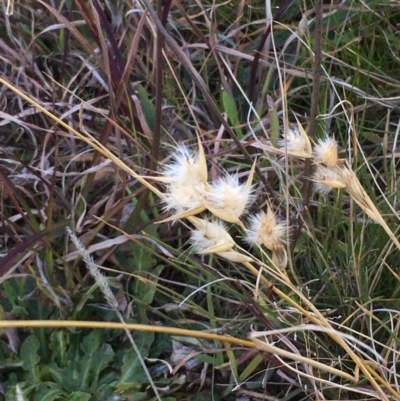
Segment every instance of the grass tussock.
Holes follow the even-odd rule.
[[[1,40],[0,109],[0,233],[1,397],[7,400],[258,400],[400,400],[398,365],[399,310],[398,237],[398,90],[397,23],[400,7],[396,2],[272,2],[127,2],[92,1],[50,2],[40,1],[0,2]]]

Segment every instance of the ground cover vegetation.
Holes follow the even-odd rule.
[[[0,398],[7,400],[277,400],[400,400],[398,365],[399,325],[398,157],[399,111],[399,2],[374,0],[324,1],[148,1],[76,0],[60,1],[2,0],[0,15],[0,152],[0,285]]]

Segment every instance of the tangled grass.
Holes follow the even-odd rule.
[[[1,307],[3,335],[0,341],[2,394],[5,399],[126,400],[240,399],[301,400],[400,399],[397,371],[399,316],[397,146],[399,128],[397,30],[398,2],[303,2],[175,2],[81,1],[55,3],[3,1],[0,17],[2,22],[0,95],[1,115]]]

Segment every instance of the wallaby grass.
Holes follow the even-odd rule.
[[[399,292],[397,224],[398,218],[397,138],[399,130],[397,21],[400,7],[396,2],[301,2],[159,3],[150,8],[148,2],[2,2],[0,53],[2,67],[0,93],[2,125],[1,137],[1,302],[4,332],[0,341],[2,394],[5,399],[129,400],[236,399],[300,400],[399,399],[397,367]],[[188,158],[204,149],[207,179],[201,182],[205,189],[227,174],[238,175],[241,185],[248,181],[254,161],[253,202],[243,215],[226,223],[226,242],[216,241],[199,254],[191,232],[202,229],[211,213],[221,218],[221,205],[195,216],[188,210],[165,210],[165,199],[176,185],[161,181],[178,145],[188,148]],[[305,127],[312,148],[327,135],[338,141],[340,165],[349,167],[346,185],[323,196],[312,191],[315,155],[299,157],[281,138],[298,125]],[[277,224],[286,223],[281,246],[253,246],[244,240],[251,215],[272,210]],[[313,53],[321,53],[320,89],[316,90],[318,78]],[[162,221],[183,212],[178,222]],[[273,30],[268,34],[268,18],[274,16]],[[313,114],[318,116],[314,128],[309,120]]]

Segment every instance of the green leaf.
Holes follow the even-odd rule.
[[[152,250],[145,247],[138,243],[132,243],[132,259],[135,264],[132,271],[139,276],[142,272],[144,273],[151,272],[153,277],[158,277],[164,267],[162,264],[155,267],[157,261],[154,256]],[[143,303],[149,305],[152,303],[156,289],[154,280],[152,280],[154,283],[148,283],[144,280],[136,278],[132,290],[133,295]]]
[[[7,378],[8,380],[8,386],[10,387],[14,387],[19,383],[18,376],[14,373],[16,372],[10,372]]]
[[[90,361],[92,368],[91,387],[92,391],[96,391],[98,386],[99,378],[102,371],[108,367],[113,360],[114,356],[114,352],[112,348],[109,344],[104,344],[95,354],[91,356]]]
[[[69,334],[65,331],[59,330],[52,333],[50,337],[50,342],[49,347],[53,352],[51,358],[52,360],[57,362],[61,366],[65,366],[67,361],[66,358],[67,347],[69,339]]]
[[[12,371],[22,367],[24,363],[17,355],[13,354],[12,357],[9,357],[10,353],[10,351],[5,341],[1,339],[0,340],[0,372],[4,372],[5,370],[10,371]]]
[[[155,335],[155,339],[152,345],[149,357],[152,358],[157,358],[163,353],[171,353],[173,349],[172,346],[172,341],[171,336],[164,333],[160,333]]]
[[[18,293],[12,284],[12,282],[8,280],[4,280],[4,281],[2,284],[3,289],[5,292],[6,298],[14,307],[16,304],[17,299],[18,301]]]
[[[61,377],[62,382],[64,386],[69,392],[74,391],[88,391],[89,387],[87,383],[88,381],[88,369],[86,361],[82,359],[77,359],[68,364],[66,368],[58,370],[57,380]]]
[[[125,397],[125,393],[132,393],[138,397],[136,398],[131,396],[130,395],[129,400],[140,400],[145,399],[147,398],[146,393],[143,393],[139,392],[141,387],[141,386],[135,383],[119,383],[116,387],[116,388],[115,392],[119,394],[123,393]],[[142,398],[142,396],[143,395],[146,397]]]
[[[22,360],[17,360],[17,362],[14,358],[12,359],[9,358],[5,359],[0,358],[0,371],[4,371],[6,370],[8,371],[23,367],[24,363]]]
[[[213,356],[202,354],[198,354],[194,357],[197,359],[203,362],[208,363],[212,365],[215,365],[216,363],[216,358]]]
[[[65,374],[64,369],[60,368],[58,365],[54,363],[49,363],[51,364],[47,365],[47,370],[48,374],[52,377],[53,381],[64,385],[65,388],[68,389],[65,382]]]
[[[156,286],[158,278],[165,266],[163,265],[159,265],[153,268],[152,277],[151,283],[144,282],[140,282],[140,286],[136,287],[137,291],[134,296],[142,302],[147,305],[151,305],[153,301],[157,288]],[[139,280],[138,280],[136,284],[139,284]]]
[[[91,394],[79,391],[78,391],[71,393],[66,399],[66,401],[89,401],[91,397]]]
[[[100,347],[103,342],[103,334],[101,330],[93,330],[86,336],[82,342],[81,347],[82,351],[84,351],[84,353],[89,354],[96,352]]]
[[[116,379],[111,382],[109,382],[106,384],[102,385],[95,389],[95,391],[92,391],[93,395],[93,396],[90,401],[112,401],[116,399],[115,396],[114,392],[115,388],[114,386],[117,381]]]
[[[280,132],[279,119],[278,114],[276,108],[272,100],[268,95],[267,100],[269,108],[270,130],[271,143],[273,147],[278,147],[278,141],[280,137]]]
[[[238,138],[240,139],[243,137],[243,133],[240,127],[239,128],[240,122],[238,117],[238,113],[234,102],[226,91],[222,91],[222,101],[224,109],[227,114],[228,118],[230,122],[233,126],[233,128]]]
[[[114,353],[110,345],[108,344],[104,344],[100,347],[102,340],[102,333],[99,331],[92,331],[84,340],[82,344],[82,348],[86,354],[81,359],[79,366],[75,365],[78,371],[80,370],[81,384],[80,390],[86,390],[90,389],[94,391],[96,390],[98,383],[99,376],[103,370],[107,367],[113,359]]]
[[[134,242],[136,243],[132,243],[132,255],[134,263],[132,270],[136,273],[139,271],[147,272],[152,270],[151,269],[157,262],[157,261],[153,254],[152,250],[147,248],[141,244]]]
[[[43,383],[40,383],[37,389],[33,398],[33,401],[54,401],[65,397],[67,394],[63,388],[57,383],[47,382]]]
[[[130,383],[139,385],[143,383],[147,383],[148,381],[146,374],[143,370],[143,368],[136,353],[133,349],[130,349],[124,353],[120,383]],[[146,358],[149,354],[150,348],[154,340],[154,333],[148,332],[135,332],[133,336],[142,358]]]
[[[28,372],[27,375],[27,379],[32,381],[36,383],[39,381],[39,369],[38,364],[40,360],[40,355],[39,357],[38,351],[40,347],[39,341],[36,336],[33,334],[26,338],[21,347],[20,353],[20,357],[23,361],[23,369]]]
[[[88,288],[85,288],[80,297],[79,303],[76,306],[72,318],[77,319],[77,317],[80,313],[86,304],[94,297],[94,293],[96,292],[98,288],[97,285],[93,285]]]
[[[149,101],[147,92],[145,88],[141,85],[137,85],[138,96],[146,122],[151,130],[154,130],[155,122],[155,108],[153,104]]]
[[[77,392],[77,394],[93,392],[98,391],[100,375],[110,364],[114,358],[114,352],[111,346],[104,342],[104,332],[93,330],[77,344],[72,335],[70,347],[67,354],[68,365],[64,367],[60,367],[53,363],[48,365],[49,373],[57,383],[61,383],[68,392]],[[109,378],[109,382],[115,379],[114,374]]]
[[[259,366],[264,360],[263,356],[259,355],[256,355],[251,361],[240,375],[238,381],[242,382],[248,379],[249,376],[253,374]]]

